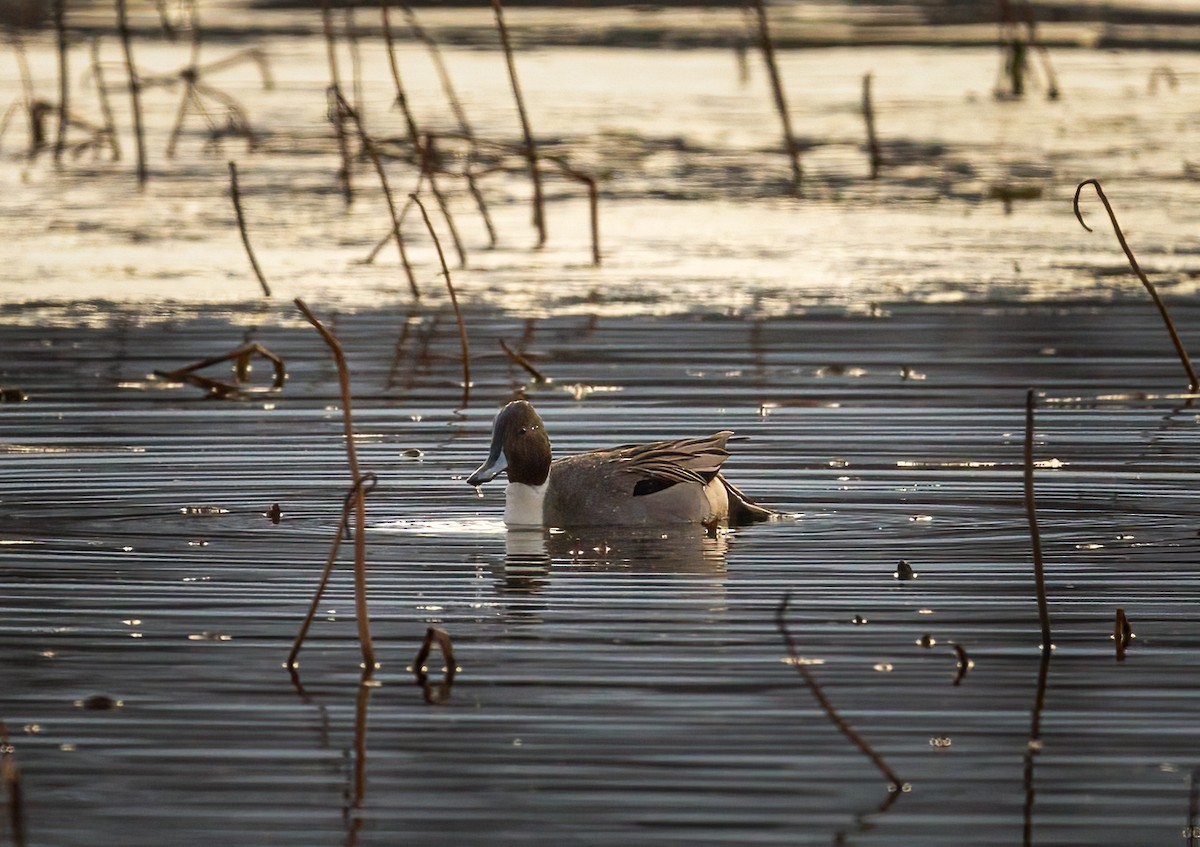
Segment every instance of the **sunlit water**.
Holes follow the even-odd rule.
[[[0,406],[0,705],[20,767],[29,845],[158,844],[905,844],[1186,844],[1200,753],[1193,706],[1200,675],[1196,410],[1159,318],[1131,276],[1093,199],[1090,235],[1073,220],[1068,200],[1079,178],[1101,177],[1187,340],[1197,338],[1195,183],[1181,180],[1199,128],[1193,92],[1200,66],[1190,54],[1056,53],[1062,101],[994,102],[995,52],[906,48],[785,53],[782,58],[806,152],[810,198],[790,199],[769,97],[757,66],[743,87],[731,52],[546,49],[520,57],[535,127],[577,163],[602,174],[603,267],[590,267],[586,207],[575,185],[554,188],[549,248],[533,252],[523,179],[497,176],[489,189],[502,244],[489,252],[461,187],[452,186],[470,265],[454,272],[472,345],[472,387],[464,397],[457,329],[421,229],[410,225],[424,301],[412,306],[391,249],[370,267],[356,263],[388,227],[369,165],[356,173],[360,199],[344,210],[324,110],[321,42],[268,36],[277,88],[263,93],[247,68],[221,77],[265,130],[264,151],[248,156],[236,140],[207,157],[199,131],[186,135],[174,162],[162,156],[178,93],[150,93],[152,181],[138,196],[123,164],[23,162],[6,136],[1,209],[12,243],[0,272],[0,384],[29,398]],[[499,482],[476,494],[464,479],[484,459],[494,410],[519,392],[539,406],[559,455],[598,446],[735,429],[729,478],[785,519],[713,536],[701,531],[506,533]],[[369,608],[382,685],[361,691],[350,567],[337,568],[301,656],[297,686],[282,667],[334,537],[349,482],[336,373],[322,342],[287,301],[299,293],[330,323],[350,357],[359,461],[379,479],[367,502]],[[222,401],[157,375],[250,341],[283,357],[290,379],[275,393],[263,364],[243,397]],[[1035,479],[1055,648],[1037,713],[1040,637],[1022,485],[1025,390],[1038,389]],[[488,50],[446,50],[479,133],[516,138],[502,65]],[[774,613],[788,592],[791,634],[825,696],[911,788],[899,794],[830,721],[787,658]],[[224,161],[239,159],[250,229],[277,297],[260,306],[231,217]],[[877,183],[866,182],[856,98],[863,72],[874,69],[879,126],[896,162]],[[369,121],[399,135],[379,46],[364,45]],[[435,651],[425,689],[409,669],[429,625],[450,633],[459,670],[448,687]],[[450,125],[422,51],[400,48],[420,115]],[[181,46],[142,41],[138,55],[161,70],[183,62]],[[1041,191],[1007,212],[990,187],[1010,183]],[[1119,663],[1111,636],[1120,607],[1137,635]],[[1180,87],[1143,96],[1151,69],[1173,67]],[[29,47],[35,79],[53,78],[47,39]],[[551,379],[537,384],[499,349],[503,339]],[[390,163],[398,193],[416,183],[411,166]]]

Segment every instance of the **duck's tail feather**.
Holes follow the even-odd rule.
[[[726,479],[723,475],[718,475],[726,490],[729,502],[729,513],[728,520],[731,525],[739,525],[770,520],[779,513],[755,503],[738,488]]]

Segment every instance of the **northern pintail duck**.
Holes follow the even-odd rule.
[[[514,401],[505,406],[495,417],[488,459],[466,480],[475,487],[507,471],[508,481],[504,519],[509,528],[558,527],[598,525],[653,526],[675,524],[746,523],[770,519],[775,513],[752,502],[719,472],[729,454],[724,445],[733,433],[724,430],[708,436],[596,450],[552,461],[550,441],[540,416],[527,401]]]

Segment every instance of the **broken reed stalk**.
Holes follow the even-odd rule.
[[[1085,185],[1092,185],[1103,204],[1112,224],[1119,243],[1133,271],[1150,295],[1163,320],[1179,358],[1189,380],[1189,389],[1191,393],[1200,392],[1200,380],[1192,366],[1190,359],[1165,304],[1160,297],[1156,289],[1141,269],[1131,249],[1128,244],[1110,203],[1098,180],[1093,178],[1082,181],[1077,187],[1073,203],[1074,212],[1081,225],[1089,232],[1093,231],[1084,221],[1079,204],[1081,193]]]
[[[435,706],[449,701],[451,689],[458,670],[450,637],[446,631],[438,627],[431,626],[427,628],[422,644],[412,664],[416,684],[422,688],[425,702]],[[436,688],[429,682],[429,673],[426,664],[434,643],[438,646],[445,663],[442,681]]]
[[[337,90],[331,88],[340,122],[342,114],[350,118],[354,123],[362,145],[373,165],[379,178],[392,223],[392,237],[396,243],[401,264],[404,270],[414,300],[421,298],[413,271],[409,262],[401,230],[401,217],[397,211],[386,173],[374,142],[368,134],[358,114],[353,110]]]
[[[1053,648],[1044,579],[1044,567],[1036,511],[1034,491],[1034,461],[1033,456],[1035,392],[1032,388],[1027,391],[1026,404],[1024,451],[1024,500],[1030,532],[1039,618],[1041,627],[1042,651],[1049,653]]]
[[[843,735],[871,760],[876,767],[889,781],[894,791],[905,791],[906,785],[871,746],[840,715],[826,696],[798,652],[786,623],[785,617],[790,599],[790,592],[784,595],[775,612],[776,624],[785,644],[790,662],[796,669],[830,719]]]
[[[504,340],[500,338],[499,345],[512,362],[518,365],[526,371],[534,378],[535,382],[543,384],[549,382],[548,378],[537,369],[526,357],[510,348]]]
[[[141,83],[134,62],[126,9],[126,0],[116,0],[118,30],[124,54],[129,83],[137,158],[137,176],[139,187],[144,187],[147,179],[146,154],[140,97]]]
[[[1118,662],[1124,661],[1126,652],[1134,636],[1132,629],[1123,608],[1117,608],[1114,625],[1114,639],[1116,654],[1116,658]]]
[[[248,234],[240,198],[237,168],[235,161],[228,161],[230,176],[230,187],[231,197],[241,238],[251,265],[266,297],[271,297],[271,291],[268,283],[260,267],[251,245]]]
[[[336,338],[307,307],[300,298],[295,298],[295,304],[324,340],[336,362],[340,387],[347,457],[353,485],[360,488],[363,478],[358,463],[353,424],[349,373],[343,349]],[[356,620],[364,667],[369,670],[376,668],[369,624],[365,553],[365,499],[361,494],[355,498],[355,568],[354,573]]]
[[[491,0],[498,31],[504,52],[510,81],[520,120],[524,142],[524,151],[528,164],[533,190],[533,222],[538,234],[537,248],[543,247],[547,239],[543,192],[538,163],[538,155],[523,98],[521,93],[511,46],[500,0]]]
[[[798,148],[793,133],[781,78],[777,67],[764,0],[748,0],[757,17],[760,45],[771,84],[774,101],[782,123],[785,149],[791,164],[793,188],[797,196],[803,193],[802,185],[803,175]]]
[[[870,166],[870,177],[873,181],[878,177],[881,161],[880,149],[876,135],[872,95],[872,85],[873,75],[869,72],[864,75],[862,85],[862,108],[866,129],[868,151]]]
[[[446,282],[450,300],[455,314],[459,332],[461,348],[464,392],[463,405],[465,406],[468,399],[471,383],[469,360],[470,356],[467,332],[462,314],[458,304],[449,269],[447,265],[442,247],[426,208],[417,195],[413,194],[411,198],[421,212],[424,221],[434,243]]]
[[[349,534],[349,510],[374,489],[377,483],[377,476],[373,473],[367,472],[351,488],[344,499],[344,505],[327,560],[305,618],[302,623],[285,664],[287,668],[294,670],[297,666],[297,659],[308,631],[314,619],[339,553],[343,536]]]
[[[334,122],[336,140],[341,166],[339,173],[344,199],[349,206],[353,201],[353,191],[351,177],[351,160],[341,107],[343,100],[341,93],[340,76],[337,58],[337,51],[329,0],[321,0],[322,27],[326,45],[327,61],[330,73],[330,92],[332,93],[333,107],[330,112]]]
[[[59,88],[58,119],[57,135],[54,150],[54,162],[59,165],[65,147],[69,122],[69,97],[68,48],[65,21],[65,10],[66,0],[54,0],[53,11],[58,58]]]
[[[25,838],[22,797],[20,772],[15,760],[14,749],[9,740],[7,725],[0,721],[0,780],[3,784],[7,799],[8,813],[8,823],[11,830],[14,847],[25,847]]]
[[[239,384],[249,380],[251,356],[257,355],[269,361],[274,368],[274,377],[272,389],[277,391],[282,389],[286,380],[286,370],[284,361],[278,356],[262,345],[256,342],[251,342],[234,349],[227,353],[203,359],[181,368],[170,371],[155,371],[156,375],[171,380],[183,381],[204,389],[212,395],[221,397],[236,396],[240,391]],[[198,375],[196,371],[227,361],[235,361],[235,378],[237,385]]]

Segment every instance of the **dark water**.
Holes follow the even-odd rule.
[[[317,336],[287,308],[182,311],[155,320],[121,309],[38,327],[4,325],[3,384],[25,390],[28,402],[0,406],[0,705],[21,767],[28,844],[797,844],[1186,844],[1191,772],[1200,765],[1194,694],[1200,681],[1196,412],[1178,392],[1184,381],[1153,309],[1133,299],[1101,304],[897,306],[872,317],[832,310],[782,317],[512,318],[488,308],[469,311],[474,386],[463,408],[453,316],[429,308],[406,320],[398,308],[326,315],[349,351],[361,463],[381,479],[367,506],[370,607],[382,685],[360,690],[350,572],[338,570],[302,655],[298,690],[282,666],[327,552],[348,482],[335,373]],[[520,389],[539,406],[558,451],[729,428],[741,434],[728,474],[751,494],[793,517],[716,537],[630,538],[618,531],[521,543],[500,530],[501,489],[490,486],[481,501],[461,479],[483,457],[493,410]],[[230,349],[249,336],[287,360],[287,388],[223,402],[146,376]],[[1029,538],[1020,492],[1025,387],[1039,388],[1036,480],[1055,645],[1040,717],[1041,751],[1027,757],[1040,660]],[[829,699],[912,789],[900,795],[836,729],[786,658],[772,615],[788,591],[792,633]],[[460,668],[446,704],[429,705],[407,669],[430,623],[451,634]],[[497,338],[522,347],[554,382],[536,387],[498,351]],[[1137,637],[1119,664],[1111,637],[1116,608],[1125,609]],[[1180,302],[1175,315],[1186,336],[1200,310]],[[975,666],[955,685],[957,643]],[[892,578],[901,558],[919,573],[913,582]],[[120,702],[113,709],[84,708],[95,694]],[[277,501],[284,517],[277,526],[262,514]]]

